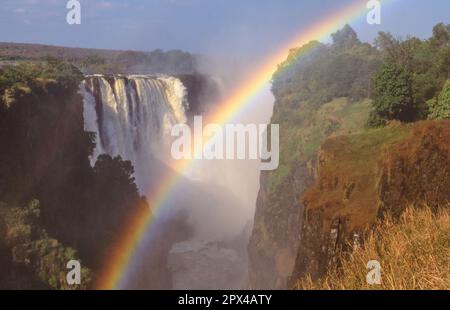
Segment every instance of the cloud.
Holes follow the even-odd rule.
[[[113,3],[106,1],[100,1],[100,2],[96,4],[96,7],[100,9],[110,9],[114,7]]]
[[[19,7],[19,8],[14,9],[14,12],[20,14],[22,14],[26,12],[26,9],[24,8]]]

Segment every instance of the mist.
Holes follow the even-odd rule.
[[[253,220],[259,187],[260,169],[260,160],[195,160],[189,170],[183,173],[185,178],[191,181],[178,187],[176,195],[180,201],[174,205],[183,205],[187,216],[187,221],[192,229],[192,235],[189,239],[173,245],[168,255],[168,265],[172,275],[172,288],[179,289],[245,289],[247,285],[247,246],[253,224]],[[202,65],[202,72],[220,79],[221,95],[217,102],[208,103],[208,113],[213,113],[222,108],[221,103],[245,82],[245,77],[251,75],[255,65],[244,51],[239,59],[239,51],[233,51],[233,59],[227,59],[222,55],[219,61],[214,61],[212,57]],[[272,115],[274,99],[268,83],[252,101],[245,103],[245,107],[228,122],[234,124],[268,124]]]
[[[168,174],[175,173],[179,175],[162,207],[156,212],[156,216],[139,247],[130,271],[123,288],[224,289],[241,289],[247,287],[247,245],[252,228],[257,196],[259,191],[260,161],[254,159],[232,160],[193,160],[187,169],[177,171],[170,150],[174,138],[170,136],[171,128],[178,123],[192,124],[194,115],[189,113],[188,90],[177,78],[131,76],[125,77],[117,76],[108,80],[100,76],[92,76],[88,86],[90,94],[85,93],[87,129],[96,132],[99,140],[97,154],[105,152],[113,156],[120,155],[133,163],[137,185],[141,194],[147,197],[152,206],[153,192]],[[240,35],[216,37],[205,54],[196,56],[198,73],[207,77],[218,90],[217,96],[196,96],[205,102],[194,103],[204,107],[200,113],[206,121],[210,115],[224,108],[224,102],[242,87],[269,54],[269,49],[261,50],[256,48],[247,40],[248,32]],[[272,114],[274,101],[269,82],[253,98],[251,102],[243,102],[227,124],[268,124]],[[103,106],[102,125],[97,118],[95,98],[101,98]]]

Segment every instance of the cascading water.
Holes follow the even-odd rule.
[[[250,226],[246,225],[253,214],[254,202],[257,190],[248,184],[257,184],[257,163],[239,162],[200,162],[195,163],[195,175],[185,174],[178,183],[177,192],[172,194],[170,206],[163,209],[168,213],[151,225],[159,225],[151,242],[143,247],[143,251],[139,253],[140,260],[125,287],[138,289],[153,288],[201,289],[222,288],[244,288],[246,277],[246,232]],[[187,113],[189,107],[187,90],[178,78],[165,76],[120,76],[91,75],[86,77],[79,88],[84,100],[84,112],[85,130],[96,133],[96,147],[91,160],[93,165],[98,156],[105,153],[114,156],[120,155],[123,159],[132,161],[135,171],[135,179],[141,194],[148,194],[154,183],[159,181],[159,175],[169,168],[164,166],[164,162],[168,162],[171,138],[170,131],[175,124],[188,122]],[[188,234],[182,231],[178,216],[180,210],[185,211],[182,220],[194,231]],[[163,271],[155,274],[155,270]],[[165,281],[164,285],[157,284]]]
[[[80,88],[84,101],[84,108],[85,130],[96,133],[96,148],[91,159],[93,163],[99,155],[104,153],[113,156],[120,155],[123,159],[131,161],[136,169],[136,182],[142,193],[148,190],[148,170],[146,165],[153,163],[155,158],[164,161],[162,149],[166,146],[169,141],[171,127],[177,124],[186,122],[186,115],[185,111],[187,107],[186,90],[181,81],[175,77],[161,76],[113,76],[93,75],[86,77]]]

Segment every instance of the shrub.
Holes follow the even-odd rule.
[[[427,104],[429,109],[429,113],[428,117],[431,119],[441,119],[450,118],[450,78],[445,84],[441,92],[437,98],[434,98],[428,101]]]
[[[414,103],[412,77],[410,73],[400,65],[392,63],[386,63],[380,68],[375,77],[375,94],[373,104],[375,112],[379,117],[385,120],[413,121],[416,116],[417,110]]]

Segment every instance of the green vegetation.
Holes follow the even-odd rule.
[[[73,65],[86,74],[152,74],[156,73],[177,74],[192,74],[197,72],[197,63],[200,58],[191,54],[178,50],[163,51],[158,49],[150,52],[130,51],[71,48],[55,46],[14,43],[0,43],[0,67],[4,64],[12,63],[16,64],[24,62],[40,62],[50,57],[56,58],[63,62]]]
[[[44,61],[25,62],[0,68],[0,182],[0,274],[0,288],[26,288],[81,289],[89,287],[112,241],[117,239],[122,224],[131,210],[148,207],[144,198],[140,197],[132,175],[134,171],[130,162],[104,155],[100,156],[94,167],[90,165],[89,158],[95,146],[93,134],[84,131],[82,98],[78,93],[79,83],[82,77],[80,71],[71,65],[58,60],[49,58]],[[83,266],[82,285],[70,287],[65,283],[66,263],[73,259],[81,259]],[[29,201],[34,202],[25,208]]]
[[[369,126],[375,127],[382,125],[391,120],[412,121],[420,119],[446,117],[446,102],[444,98],[440,104],[438,96],[443,90],[444,85],[450,75],[450,26],[440,23],[433,28],[433,36],[427,40],[423,40],[413,37],[403,40],[396,39],[389,33],[381,32],[375,42],[380,52],[384,64],[378,71],[375,77],[374,109],[369,120]]]
[[[377,215],[379,204],[380,163],[385,159],[386,155],[402,141],[409,138],[413,135],[412,124],[398,124],[372,129],[364,129],[358,133],[347,135],[340,135],[328,139],[322,144],[320,149],[321,155],[317,174],[314,182],[301,197],[312,219],[318,213],[322,213],[325,218],[333,219],[338,218],[345,218],[347,231],[352,231],[372,222]]]
[[[380,63],[379,52],[368,44],[360,42],[351,27],[346,27],[333,36],[334,42],[330,47],[317,42],[312,42],[303,47],[291,50],[288,59],[280,65],[273,78],[273,92],[276,99],[274,113],[271,122],[280,124],[280,166],[274,171],[264,172],[263,177],[267,195],[265,215],[270,221],[261,222],[256,218],[256,229],[269,238],[280,237],[275,241],[278,247],[291,238],[285,227],[292,224],[292,215],[298,207],[298,200],[302,190],[308,186],[308,175],[313,173],[316,155],[322,145],[329,137],[356,134],[364,130],[371,110],[372,77]]]
[[[369,176],[376,168],[377,163],[383,159],[384,152],[387,147],[394,143],[402,140],[409,136],[411,132],[411,127],[406,125],[389,126],[389,127],[369,129],[364,130],[359,133],[351,135],[344,135],[337,139],[331,139],[327,141],[333,141],[327,146],[329,151],[337,154],[339,164],[330,167],[330,176],[335,174],[342,175],[346,170],[349,174],[356,171],[359,173]],[[374,176],[374,183],[376,176]]]
[[[15,66],[9,65],[0,68],[0,108],[9,108],[14,101],[16,99],[32,95],[38,92],[45,91],[53,85],[57,84],[66,89],[77,87],[81,81],[83,77],[80,71],[71,65],[53,58],[46,58],[46,60],[41,62],[22,62]]]
[[[292,49],[286,61],[280,65],[273,78],[273,92],[277,98],[282,98],[283,102],[295,104],[306,101],[310,104],[320,105],[330,101],[334,98],[347,97],[354,102],[371,96],[371,77],[380,63],[378,51],[370,45],[359,41],[354,30],[347,26],[333,35],[333,45],[329,46],[314,41],[299,48]]]
[[[300,240],[299,233],[303,219],[302,195],[314,181],[318,152],[325,141],[331,136],[353,135],[364,130],[371,108],[371,98],[373,91],[373,83],[371,78],[381,63],[379,51],[369,44],[360,42],[355,32],[347,25],[344,29],[333,35],[333,44],[327,45],[312,41],[302,47],[292,49],[286,61],[281,64],[273,77],[272,89],[275,99],[274,113],[271,122],[280,125],[280,166],[274,171],[262,172],[261,181],[261,190],[258,199],[253,232],[249,247],[249,254],[253,276],[257,278],[258,286],[266,288],[283,287],[292,270]]]
[[[79,84],[83,77],[81,73],[73,66],[55,58],[47,57],[43,61],[37,62],[21,62],[16,66],[8,65],[1,68],[0,83],[0,91],[3,91],[7,88],[11,88],[18,87],[18,85],[29,85],[30,87],[34,86],[37,81],[42,80],[46,80],[55,81],[67,87],[70,87]]]
[[[384,120],[397,120],[406,121],[414,119],[414,114],[415,110],[413,106],[414,98],[413,99],[412,81],[412,77],[405,69],[398,65],[390,63],[387,63],[382,66],[377,73],[375,79],[375,97],[373,102],[374,112]]]
[[[270,192],[275,193],[279,186],[284,187],[283,181],[286,181],[292,171],[292,167],[296,165],[298,162],[307,161],[315,154],[322,144],[328,137],[346,134],[354,134],[363,130],[367,120],[368,115],[371,109],[370,100],[365,100],[357,102],[351,102],[346,98],[338,98],[321,106],[319,109],[303,104],[300,107],[297,112],[290,115],[294,120],[286,122],[286,118],[282,118],[279,113],[283,113],[283,108],[278,109],[272,120],[274,122],[281,122],[290,124],[280,127],[280,142],[282,146],[280,150],[280,164],[279,168],[272,172],[269,182]]]
[[[429,108],[429,119],[439,119],[450,118],[450,80],[447,80],[446,84],[437,98],[430,99],[427,103]]]
[[[355,267],[353,259],[343,260],[344,270],[331,270],[322,284],[320,277],[326,273],[330,260],[336,258],[334,250],[344,249],[356,231],[361,237],[383,212],[401,214],[406,206],[414,202],[427,203],[431,206],[447,204],[448,198],[448,121],[418,121],[430,118],[448,118],[448,109],[450,65],[450,25],[439,24],[433,28],[433,36],[427,40],[410,37],[405,40],[396,39],[389,33],[380,33],[373,46],[360,42],[352,29],[348,25],[333,35],[333,44],[327,45],[314,41],[292,50],[273,76],[273,91],[276,101],[271,122],[280,124],[280,165],[277,170],[262,173],[253,233],[249,245],[252,284],[264,287],[283,287],[283,281],[305,280],[297,284],[301,288],[364,288],[367,261],[373,259],[370,255],[364,256],[364,263]],[[432,272],[419,279],[434,281],[423,286],[427,288],[448,288],[448,248],[443,256],[438,247],[432,256],[421,255],[420,259],[426,266],[422,270],[442,268],[443,272]],[[416,250],[408,248],[387,264],[400,273],[411,265],[411,253],[418,254]],[[380,242],[368,247],[383,251],[390,234],[385,234]],[[418,288],[418,284],[401,282],[409,278],[400,276],[398,288]],[[338,225],[338,238],[333,246],[330,241],[330,230]],[[411,240],[400,239],[401,227],[398,231],[390,230],[397,240],[412,242],[418,235],[411,235]],[[389,259],[390,252],[380,253],[380,259]],[[395,288],[394,282],[383,288]],[[357,282],[351,282],[361,275]]]
[[[66,266],[67,262],[78,257],[74,249],[65,247],[55,239],[49,237],[46,231],[40,227],[39,219],[41,210],[38,201],[33,200],[24,208],[11,207],[0,203],[0,236],[1,246],[3,250],[0,255],[2,256],[2,261],[6,261],[7,267],[2,265],[2,280],[0,284],[3,288],[15,286],[22,289],[29,289],[34,287],[48,289],[73,289],[74,287],[69,286],[66,281],[66,276],[67,270]],[[81,271],[84,282],[76,288],[81,289],[85,289],[90,282],[91,273],[88,269],[83,267]],[[8,261],[9,254],[12,260]],[[16,283],[7,283],[12,281]]]
[[[362,130],[367,122],[371,108],[369,98],[373,89],[371,77],[375,72],[380,63],[379,52],[369,44],[361,43],[356,34],[348,25],[333,35],[333,43],[330,47],[315,41],[299,48],[292,49],[286,61],[280,65],[273,78],[272,90],[276,98],[276,107],[271,122],[283,124],[280,129],[280,165],[278,169],[269,173],[269,188],[273,198],[277,201],[281,199],[285,202],[296,198],[274,194],[280,189],[286,188],[288,180],[294,171],[294,167],[299,163],[311,160],[324,141],[331,136],[356,133]]]

